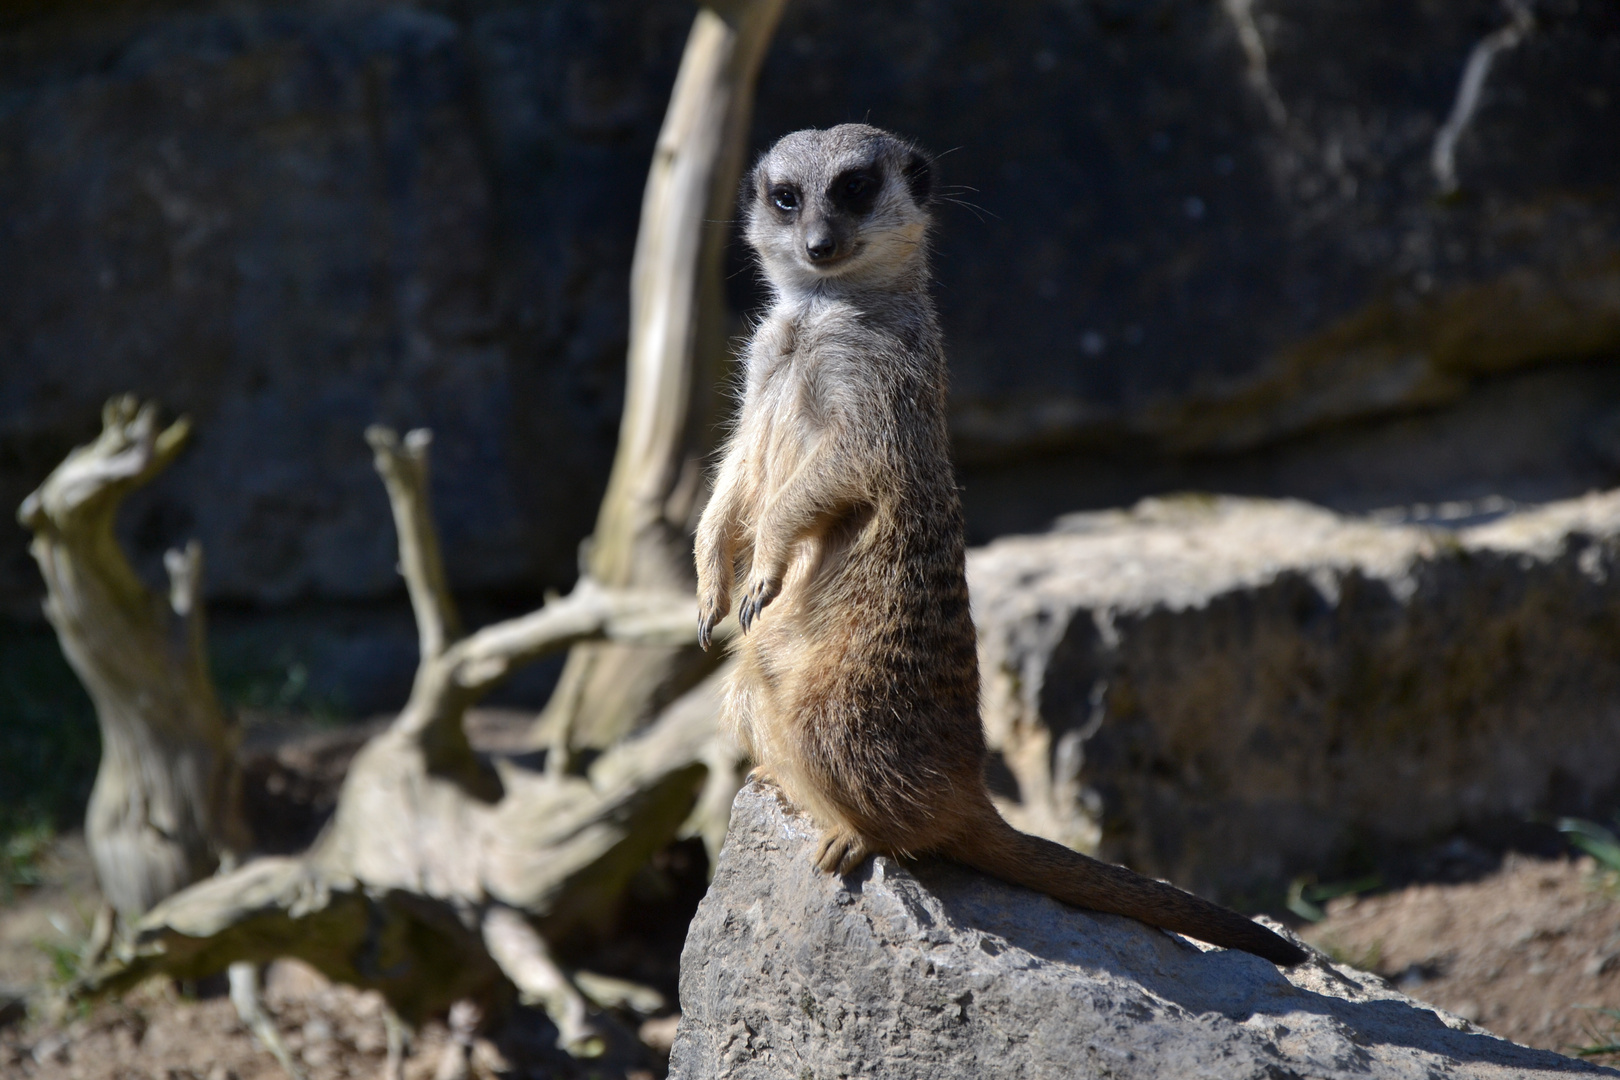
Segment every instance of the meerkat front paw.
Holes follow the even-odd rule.
[[[780,581],[763,578],[759,578],[751,582],[743,597],[739,609],[739,621],[745,634],[749,631],[753,622],[767,605],[779,595],[781,587]]]
[[[814,860],[820,870],[842,876],[852,873],[872,851],[863,838],[854,832],[840,828],[833,828],[824,832],[818,845]]]

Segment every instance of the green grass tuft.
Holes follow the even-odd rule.
[[[40,863],[54,841],[55,831],[49,823],[40,821],[17,829],[8,836],[0,838],[0,904],[9,903],[14,897],[17,889],[39,885],[44,881]]]
[[[1375,890],[1383,886],[1383,878],[1377,874],[1370,874],[1350,881],[1331,883],[1318,883],[1310,876],[1296,878],[1290,885],[1286,903],[1287,909],[1300,918],[1312,923],[1322,921],[1327,915],[1322,905],[1333,899],[1348,895],[1357,895]]]
[[[1591,856],[1602,868],[1612,874],[1620,874],[1620,837],[1607,828],[1587,820],[1567,817],[1558,819],[1555,823],[1556,828],[1566,835],[1572,845]]]

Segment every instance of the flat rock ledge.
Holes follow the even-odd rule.
[[[1299,502],[1196,496],[1146,500],[1127,510],[1070,515],[1045,535],[1004,538],[969,554],[968,575],[978,629],[986,732],[996,754],[990,779],[1014,825],[1217,897],[1266,895],[1297,876],[1345,877],[1370,854],[1388,876],[1443,838],[1461,835],[1492,849],[1548,842],[1524,823],[1531,817],[1606,817],[1620,798],[1620,489],[1510,513],[1505,506],[1441,507],[1450,527],[1348,517]],[[1495,519],[1467,526],[1467,512]]]
[[[836,1077],[1109,1078],[1461,1078],[1620,1075],[1578,1060],[1513,1044],[1395,992],[1377,977],[1335,964],[1321,955],[1287,973],[1249,954],[1206,949],[1128,919],[1088,913],[941,861],[904,865],[880,856],[847,880],[822,875],[811,866],[814,825],[782,805],[772,788],[751,783],[738,794],[715,879],[691,926],[682,959],[680,992],[683,1016],[672,1053],[671,1080],[754,1077],[829,1080]]]

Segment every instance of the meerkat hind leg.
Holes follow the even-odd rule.
[[[874,851],[862,836],[847,827],[835,826],[824,831],[818,844],[814,860],[819,869],[830,874],[835,873],[842,876],[852,873]]]

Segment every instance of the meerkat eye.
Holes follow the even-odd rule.
[[[781,211],[790,212],[798,208],[799,204],[799,195],[792,187],[780,186],[771,190],[769,196],[772,203]]]

